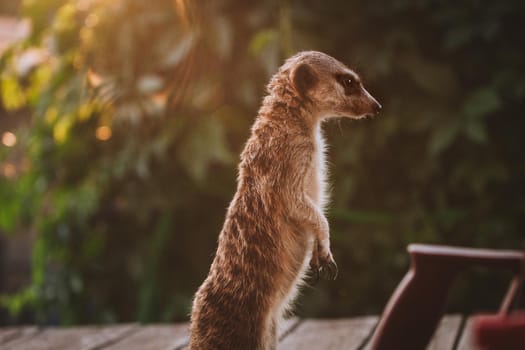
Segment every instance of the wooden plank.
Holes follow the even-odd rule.
[[[4,329],[0,329],[0,345],[8,342],[11,341],[19,336],[21,332],[21,329],[17,328],[2,328]]]
[[[363,343],[367,340],[378,321],[378,316],[367,316],[348,319],[316,320],[310,319],[301,322],[298,327],[281,342],[279,346],[279,350],[304,350],[302,349],[342,350],[359,349]]]
[[[85,327],[51,328],[47,328],[37,333],[33,336],[28,336],[17,339],[1,346],[1,350],[13,350],[17,349],[32,350],[64,350],[69,349],[88,350],[97,349],[107,344],[110,344],[131,333],[136,329],[136,325],[119,325],[115,326],[99,327],[91,326]]]
[[[86,350],[103,348],[105,350],[136,350],[140,349],[149,350],[159,349],[168,350],[177,350],[187,348],[189,323],[184,324],[139,326],[133,325],[123,325],[104,327],[83,327],[39,329],[35,327],[0,328],[0,349],[7,350],[11,349],[44,350],[79,349]],[[378,320],[377,316],[359,318],[331,320],[301,320],[294,318],[283,321],[279,328],[280,350],[311,349],[359,349],[369,337]],[[474,350],[470,335],[470,320],[467,321],[463,332],[461,328],[463,318],[459,315],[447,315],[441,321],[427,350],[452,349],[455,341],[459,338],[457,350]]]
[[[278,333],[278,339],[281,340],[288,336],[300,322],[299,318],[295,317],[291,317],[293,318],[286,319],[281,322],[279,326]],[[169,349],[182,350],[188,350],[187,341],[185,345],[186,346],[182,346],[171,348]]]
[[[470,317],[466,322],[463,328],[460,340],[458,344],[457,350],[475,350],[476,348],[474,345],[474,341],[472,337],[472,320]]]
[[[35,335],[38,331],[37,327],[33,326],[27,326],[23,327],[9,327],[0,329],[0,345],[4,344],[4,345],[17,339],[20,339],[24,337],[30,337]]]
[[[115,343],[108,347],[105,347],[104,350],[170,350],[179,348],[187,344],[189,332],[188,330],[189,324],[185,323],[184,324],[162,325],[153,325],[141,326],[139,331]]]
[[[429,345],[428,344],[427,350],[452,350],[454,346],[455,341],[461,332],[463,316],[459,315],[447,315],[443,317],[438,326]]]
[[[291,317],[293,318],[286,319],[282,321],[279,325],[278,334],[278,339],[281,341],[292,332],[295,328],[300,322],[299,318],[295,317]]]

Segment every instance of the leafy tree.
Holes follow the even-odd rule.
[[[17,164],[15,175],[0,177],[0,230],[17,233],[22,227],[36,232],[31,286],[16,295],[2,297],[3,304],[15,312],[28,307],[39,322],[65,324],[137,320],[145,322],[186,319],[192,295],[208,270],[226,208],[235,188],[235,166],[267,81],[284,57],[300,49],[319,49],[354,66],[386,109],[378,118],[363,122],[343,121],[327,125],[334,192],[330,218],[334,251],[342,272],[338,280],[307,290],[300,302],[301,315],[332,316],[379,312],[408,265],[404,246],[413,241],[477,246],[519,248],[523,242],[525,203],[522,196],[525,173],[522,136],[524,119],[520,117],[525,91],[523,39],[518,33],[524,16],[523,5],[515,0],[487,4],[477,1],[443,3],[432,1],[309,1],[251,2],[228,0],[205,2],[177,0],[127,1],[27,0],[22,9],[33,25],[30,37],[6,51],[1,60],[1,104],[10,111],[25,108],[31,112],[31,124],[18,130],[19,145],[1,151],[2,164]],[[500,296],[501,280],[494,276],[476,275],[464,279],[452,297],[452,309],[462,311],[493,306]],[[493,278],[495,288],[478,291],[480,278]]]

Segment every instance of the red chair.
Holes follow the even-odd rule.
[[[525,255],[518,251],[504,251],[412,244],[407,249],[411,258],[411,267],[391,297],[385,309],[371,341],[371,350],[390,350],[394,349],[417,350],[425,349],[444,313],[449,289],[458,274],[466,269],[473,267],[483,267],[511,271],[514,275],[500,309],[500,318],[507,316],[523,282]],[[525,344],[522,343],[520,349],[525,349]],[[475,333],[479,336],[479,329]],[[497,349],[509,349],[505,347]]]

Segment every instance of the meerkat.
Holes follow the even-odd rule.
[[[228,208],[226,218],[218,240],[218,248],[207,277],[195,295],[192,309],[189,346],[191,350],[276,350],[278,323],[293,300],[309,266],[317,275],[322,272],[335,279],[337,268],[330,249],[329,226],[324,213],[328,200],[326,185],[325,145],[321,128],[322,122],[331,117],[348,117],[358,119],[378,113],[382,106],[365,90],[358,75],[339,61],[324,53],[306,50],[297,54],[287,60],[269,82],[267,92],[251,130],[251,134],[241,154],[236,193]]]

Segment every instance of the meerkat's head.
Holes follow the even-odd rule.
[[[294,88],[300,96],[311,101],[314,107],[321,118],[332,117],[347,117],[358,119],[377,114],[382,107],[379,103],[364,87],[358,75],[342,63],[327,54],[315,51],[305,51],[297,54],[286,61],[282,68],[288,72],[290,80]]]

